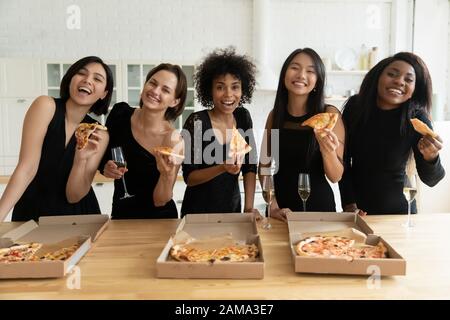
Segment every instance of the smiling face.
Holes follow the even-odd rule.
[[[230,74],[226,74],[221,76],[216,77],[213,81],[212,90],[212,94],[214,109],[223,113],[232,113],[238,106],[240,102],[242,95],[242,86],[241,82],[238,78]]]
[[[70,98],[80,105],[86,106],[87,105],[92,105],[99,99],[105,98],[108,92],[106,91],[107,79],[106,73],[102,65],[98,63],[89,63],[80,69],[72,78],[70,82]]]
[[[313,60],[308,54],[302,53],[298,53],[293,59],[290,63],[286,71],[284,79],[284,83],[289,94],[300,95],[307,95],[315,88],[317,81],[317,76]]]
[[[178,104],[180,99],[176,99],[177,78],[175,74],[166,70],[160,70],[154,74],[145,84],[141,94],[142,106],[153,110],[165,110],[171,107],[176,107]]]
[[[378,81],[377,91],[378,95],[377,98],[378,106],[383,109],[395,109],[412,97],[415,89],[416,77],[413,66],[404,61],[398,60],[388,65],[381,74]]]

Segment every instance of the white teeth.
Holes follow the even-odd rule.
[[[387,90],[390,92],[398,95],[402,95],[404,93],[400,90],[391,88]]]
[[[154,97],[149,95],[148,98],[153,101],[159,103],[159,99],[158,99]]]
[[[294,85],[299,86],[306,86],[306,84],[302,82],[298,82],[296,81],[295,80]]]
[[[79,87],[78,90],[80,92],[82,91],[87,93],[90,94],[93,92],[88,88],[86,87]]]

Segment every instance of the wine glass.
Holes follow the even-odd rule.
[[[112,159],[119,169],[120,168],[126,168],[127,164],[124,158],[123,152],[121,146],[112,148]],[[131,195],[128,193],[124,177],[124,175],[122,175],[122,180],[125,192],[123,197],[119,198],[121,199],[130,198],[134,196],[135,195]]]
[[[411,204],[415,197],[417,192],[417,178],[415,174],[406,174],[405,176],[403,189],[403,193],[408,203],[408,214],[406,223],[402,225],[407,228],[411,228],[415,225],[414,224],[411,220]]]
[[[300,173],[298,179],[298,193],[303,202],[303,211],[306,212],[306,202],[310,195],[311,190],[310,183],[310,178],[308,173]]]
[[[262,177],[262,192],[265,203],[266,201],[267,207],[267,218],[264,218],[263,221],[262,228],[265,229],[271,229],[270,216],[270,207],[273,200],[274,192],[274,187],[273,176],[271,175],[265,175],[263,176]]]

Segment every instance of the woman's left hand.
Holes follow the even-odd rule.
[[[157,168],[161,175],[166,176],[170,176],[175,175],[176,167],[176,165],[172,158],[172,156],[162,154],[161,152],[157,151],[156,150],[155,155],[157,166]]]
[[[439,152],[442,148],[442,140],[438,135],[435,139],[429,136],[423,136],[419,141],[417,146],[419,151],[420,151],[426,161],[431,161],[435,160],[438,156]]]
[[[99,149],[100,143],[104,138],[105,137],[95,131],[89,136],[88,143],[83,149],[76,149],[76,156],[81,160],[86,160],[88,159],[97,153]]]
[[[336,135],[332,130],[328,129],[324,128],[326,129],[314,129],[314,133],[317,141],[318,141],[320,148],[320,150],[322,154],[327,153],[332,153],[336,151],[336,150],[339,146],[339,141]]]
[[[253,215],[256,221],[258,221],[262,219],[261,213],[260,213],[258,209],[254,208],[246,208],[248,209],[244,209],[244,212],[248,214]]]

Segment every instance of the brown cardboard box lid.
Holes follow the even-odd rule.
[[[395,249],[382,238],[374,234],[372,229],[368,225],[359,215],[352,213],[320,212],[294,213],[287,214],[291,250],[295,264],[295,271],[309,273],[352,274],[368,275],[373,273],[373,269],[379,271],[380,275],[406,275],[406,261],[397,253]],[[384,259],[356,259],[349,261],[345,259],[331,258],[323,258],[301,257],[296,254],[294,246],[303,238],[305,234],[326,232],[339,230],[353,228],[367,235],[367,244],[374,244],[380,241],[385,245],[388,251],[388,258]]]
[[[70,258],[65,261],[44,261],[30,262],[10,263],[0,264],[0,279],[13,278],[49,278],[62,277],[68,273],[90,249],[91,245],[91,239],[97,239],[107,226],[109,219],[109,215],[74,215],[72,216],[55,216],[41,217],[38,224],[32,220],[26,222],[19,226],[0,235],[0,240],[2,245],[18,242],[37,242],[45,244],[50,244],[60,242],[70,238],[77,239],[80,246],[77,250]]]
[[[249,215],[238,213],[227,214],[194,214],[186,215],[181,221],[176,232],[185,231],[194,238],[201,239],[210,236],[232,234],[233,239],[256,244],[259,250],[259,256],[257,262],[215,263],[201,263],[173,261],[169,256],[169,252],[174,240],[170,238],[157,260],[156,265],[157,278],[196,278],[261,279],[264,277],[264,260],[261,242],[257,230],[256,223],[253,217]]]
[[[40,217],[38,225],[33,219],[1,235],[0,233],[1,238],[8,238],[15,242],[29,242],[52,243],[58,242],[71,237],[85,235],[91,237],[92,241],[95,241],[104,230],[109,222],[109,215],[94,215],[79,215],[57,216],[52,216]]]

